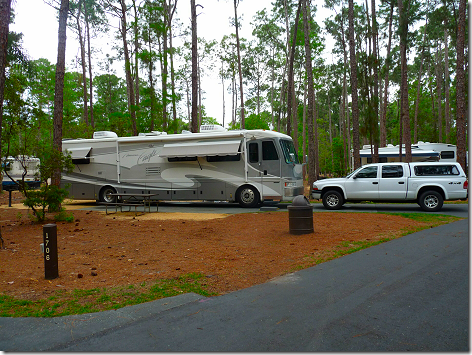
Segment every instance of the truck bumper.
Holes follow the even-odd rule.
[[[321,191],[319,190],[312,190],[312,193],[311,194],[313,199],[321,199]]]

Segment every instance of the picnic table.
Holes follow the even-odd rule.
[[[117,202],[98,202],[102,205],[105,205],[106,209],[106,214],[108,214],[108,207],[115,207],[115,214],[119,207],[121,212],[123,212],[123,207],[129,207],[129,211],[130,213],[133,206],[135,209],[135,213],[137,216],[137,207],[143,206],[143,211],[145,214],[146,209],[151,213],[151,197],[156,196],[156,194],[152,194],[150,193],[146,194],[140,193],[112,193],[107,196],[117,197]],[[156,212],[158,212],[158,200],[152,200],[156,202]]]

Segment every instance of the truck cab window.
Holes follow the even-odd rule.
[[[398,178],[403,177],[403,167],[398,165],[387,165],[382,167],[382,178]]]
[[[255,163],[259,162],[258,143],[249,143],[249,162],[251,163]]]
[[[278,155],[273,141],[263,141],[262,144],[262,159],[265,160],[279,160]]]
[[[377,178],[377,166],[371,166],[363,169],[357,173],[356,178]]]

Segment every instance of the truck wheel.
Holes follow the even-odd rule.
[[[116,200],[116,196],[110,196],[108,195],[116,193],[116,191],[113,187],[109,186],[104,186],[100,191],[99,196],[99,200],[102,202],[111,203],[115,203],[117,199]]]
[[[257,206],[260,202],[260,198],[259,193],[256,188],[253,187],[248,185],[246,185],[239,188],[236,194],[237,202],[239,203],[241,207],[246,208],[252,208]]]
[[[334,190],[330,190],[324,194],[322,199],[324,207],[327,209],[332,210],[337,210],[341,208],[344,203],[343,198],[343,197],[339,192]]]
[[[424,211],[429,212],[433,212],[438,211],[442,208],[443,204],[443,198],[441,194],[435,191],[427,191],[423,193],[422,193],[420,197],[418,202],[420,206]]]

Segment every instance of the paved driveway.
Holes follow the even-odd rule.
[[[205,298],[191,294],[160,300],[115,311],[50,319],[19,318],[0,318],[0,350],[9,351],[49,350],[54,351],[441,351],[469,351],[469,237],[468,219],[419,232],[307,269],[275,279],[267,283],[217,297]]]

